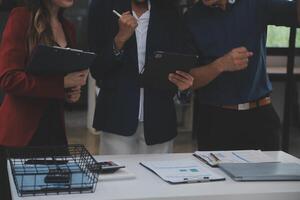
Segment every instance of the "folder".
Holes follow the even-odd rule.
[[[177,53],[160,51],[156,51],[151,59],[150,58],[145,66],[140,78],[141,80],[141,85],[146,88],[151,88],[155,89],[166,90],[177,91],[177,87],[173,83],[169,81],[168,77],[170,73],[174,73],[179,70],[180,71],[189,72],[193,68],[197,66],[198,60],[198,56],[196,55],[181,54]]]
[[[233,180],[238,181],[300,181],[300,165],[295,163],[225,163],[219,165],[220,169],[229,175]]]
[[[68,48],[63,48],[54,46],[38,45],[36,49],[34,50],[29,63],[26,68],[25,71],[32,74],[37,75],[65,75],[73,72],[85,70],[89,68],[92,64],[96,58],[96,54],[91,52],[86,52],[81,50]]]

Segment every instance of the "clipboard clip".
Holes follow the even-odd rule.
[[[66,50],[75,52],[82,53],[85,51],[77,49],[67,47],[67,48],[62,47],[58,46],[53,46],[53,48],[62,50]]]
[[[184,178],[184,181],[188,183],[197,183],[202,182],[200,183],[206,182],[210,182],[210,177],[208,176],[203,176],[205,177],[197,178]]]

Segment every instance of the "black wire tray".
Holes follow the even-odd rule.
[[[52,195],[82,193],[94,193],[98,182],[99,170],[95,170],[97,163],[93,157],[86,149],[83,145],[71,145],[66,147],[37,147],[15,148],[9,149],[7,152],[10,165],[17,192],[19,197],[29,196]]]

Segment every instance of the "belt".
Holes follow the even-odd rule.
[[[249,110],[261,107],[266,106],[271,104],[271,98],[269,97],[264,97],[266,98],[259,99],[259,100],[246,103],[242,104],[234,105],[224,105],[220,107],[226,109],[242,111]]]

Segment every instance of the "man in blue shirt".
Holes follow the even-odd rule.
[[[294,26],[298,25],[297,12],[300,8],[298,1],[278,0],[201,0],[187,14],[186,19],[187,26],[192,35],[203,66],[192,70],[192,74],[195,78],[195,86],[198,96],[197,109],[198,120],[197,124],[198,146],[200,150],[252,149],[275,150],[280,149],[280,121],[272,105],[270,95],[272,90],[272,86],[267,74],[266,65],[266,49],[267,25]]]

